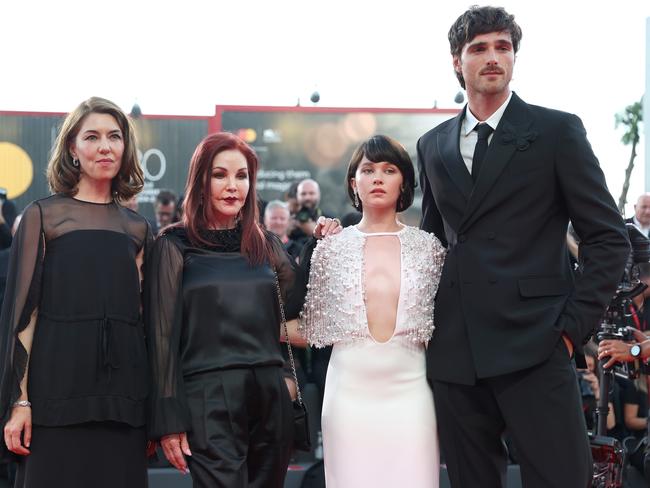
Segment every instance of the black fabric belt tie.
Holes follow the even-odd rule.
[[[118,325],[137,326],[141,324],[140,320],[125,316],[114,314],[99,315],[99,314],[78,315],[73,317],[57,315],[39,311],[39,315],[51,322],[64,324],[78,323],[80,326],[91,325],[88,323],[99,322],[99,334],[97,350],[98,359],[97,380],[101,379],[102,371],[108,372],[108,381],[110,384],[112,370],[120,368],[119,360],[116,356],[113,345],[113,329],[114,325]]]
[[[112,325],[110,320],[108,317],[104,317],[100,323],[101,345],[101,351],[102,365],[106,368],[108,368],[109,374],[109,382],[110,380],[110,373],[112,369],[119,369],[119,366],[112,354],[111,345]]]

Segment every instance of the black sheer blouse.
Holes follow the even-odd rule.
[[[13,403],[20,395],[20,385],[28,363],[28,397],[32,404],[33,424],[52,426],[107,420],[123,422],[135,426],[143,426],[147,388],[147,370],[144,331],[140,317],[140,277],[135,258],[151,241],[149,225],[143,217],[115,203],[94,204],[59,194],[31,203],[26,209],[12,245],[6,291],[0,321],[2,334],[3,368],[0,401],[3,419],[7,420]],[[30,357],[17,336],[27,327],[35,310],[37,315]]]
[[[149,436],[154,440],[171,433],[187,432],[191,427],[184,392],[184,378],[199,374],[233,368],[249,368],[261,366],[283,365],[280,338],[280,313],[274,269],[277,273],[288,319],[297,317],[300,306],[293,293],[295,270],[280,241],[270,234],[266,234],[273,250],[273,264],[251,266],[240,250],[241,234],[239,229],[219,231],[206,231],[203,235],[213,246],[195,246],[190,242],[184,228],[171,228],[157,239],[147,262],[145,284],[145,306],[148,348],[152,381],[150,393],[151,407],[148,422]]]

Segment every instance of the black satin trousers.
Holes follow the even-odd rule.
[[[239,369],[226,370],[196,375],[185,379],[186,395],[191,416],[192,430],[187,434],[192,456],[187,458],[194,488],[283,488],[292,446],[293,416],[290,399],[281,368],[276,366]]]

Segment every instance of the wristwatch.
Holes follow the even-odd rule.
[[[633,344],[630,348],[630,353],[633,358],[639,358],[641,354],[641,348],[640,344]]]

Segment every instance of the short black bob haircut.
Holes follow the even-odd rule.
[[[392,138],[384,135],[375,135],[361,144],[354,152],[349,163],[346,176],[347,192],[352,203],[354,206],[354,192],[351,185],[351,180],[355,178],[356,172],[364,156],[370,161],[375,163],[386,162],[393,164],[398,168],[402,175],[403,179],[402,189],[397,202],[396,211],[401,213],[412,205],[416,186],[415,173],[412,161],[408,153],[403,146],[399,142]],[[354,207],[361,212],[363,204],[359,200],[359,205]]]

